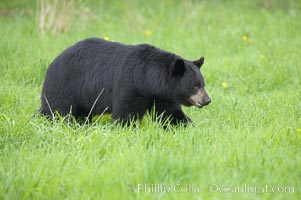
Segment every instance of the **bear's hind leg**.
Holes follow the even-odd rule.
[[[58,115],[64,117],[72,116],[73,117],[79,122],[83,121],[85,122],[88,116],[89,111],[80,106],[77,105],[71,101],[67,99],[58,101],[57,99],[48,99],[44,97],[44,99],[42,99],[42,105],[39,111],[41,114],[50,118],[54,117]],[[92,115],[88,117],[91,119]]]
[[[50,117],[54,117],[58,114],[63,117],[69,114],[71,110],[70,103],[68,103],[65,101],[59,101],[51,99],[48,100],[48,99],[44,97],[44,99],[42,99],[42,105],[39,111],[42,115]]]

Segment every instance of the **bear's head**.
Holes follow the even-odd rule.
[[[177,58],[171,66],[170,69],[170,73],[172,77],[173,87],[173,95],[176,101],[185,106],[191,106],[193,105],[200,108],[207,105],[212,101],[205,90],[205,82],[203,76],[200,71],[200,69],[204,62],[204,56],[199,59],[194,61],[188,61],[181,58]]]

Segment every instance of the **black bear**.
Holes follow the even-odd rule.
[[[181,123],[186,124],[191,121],[183,112],[180,105],[189,106],[193,105],[200,108],[210,103],[211,101],[204,88],[205,84],[203,76],[200,72],[200,68],[204,61],[203,57],[194,61],[189,61],[176,55],[147,44],[133,45],[127,45],[96,38],[90,38],[79,42],[62,52],[50,65],[47,71],[42,90],[40,114],[52,116],[54,111],[63,116],[70,114],[77,118],[84,118],[103,113],[103,112],[112,113],[112,118],[124,124],[128,124],[132,120],[138,120],[142,118],[145,113],[154,107],[156,116],[161,116],[164,120],[168,118],[173,125]]]

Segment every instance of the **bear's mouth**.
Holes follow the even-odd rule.
[[[208,105],[211,101],[211,100],[208,96],[205,90],[204,89],[200,89],[188,99],[188,102],[192,105],[197,106],[195,107],[201,108]]]
[[[199,108],[203,108],[201,107],[205,106],[200,103],[196,101],[191,98],[189,98],[188,101],[193,105]]]

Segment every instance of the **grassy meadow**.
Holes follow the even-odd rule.
[[[1,0],[0,5],[0,194],[0,199],[218,199],[301,199],[301,82],[301,2],[296,0],[212,1],[131,0],[121,1],[98,0],[46,1]],[[96,118],[92,125],[81,125],[66,119],[50,121],[35,114],[40,106],[40,94],[46,70],[51,61],[63,50],[78,41],[90,37],[98,37],[130,44],[148,43],[192,60],[204,55],[205,61],[202,71],[206,81],[206,89],[213,102],[203,109],[191,107],[183,109],[195,124],[187,127],[171,127],[164,131],[158,122],[152,122],[150,114],[146,115],[138,126],[123,128],[113,123],[108,115]]]

